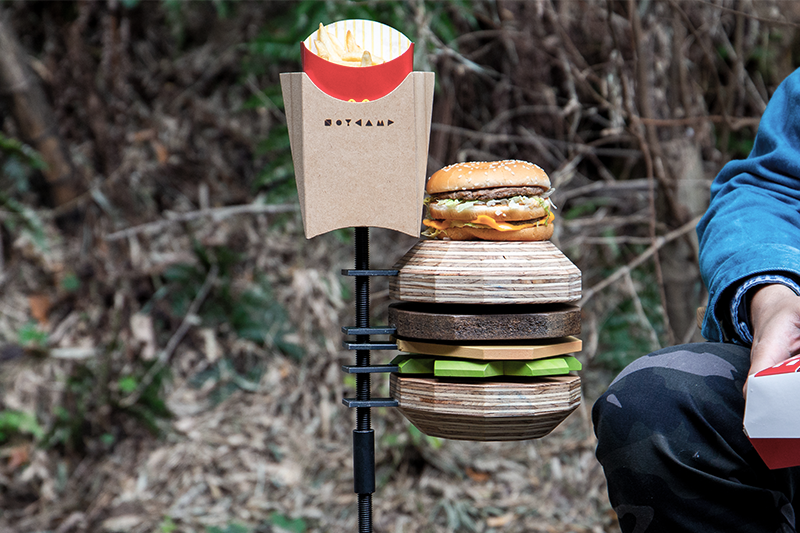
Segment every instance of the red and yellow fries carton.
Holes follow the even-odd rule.
[[[744,419],[744,427],[746,434],[761,457],[770,469],[782,468],[800,465],[800,409],[797,405],[800,401],[800,356],[795,356],[779,364],[759,372],[749,378],[747,386],[747,395]]]
[[[371,57],[381,62],[368,67],[343,65],[321,58],[319,54],[317,33],[323,29],[310,35],[302,44],[302,52],[303,70],[318,88],[329,95],[342,100],[359,102],[375,100],[385,96],[394,90],[413,70],[413,43],[402,33],[386,25],[371,21],[361,20],[345,20],[328,25],[324,29],[328,36],[346,48],[348,33],[352,36],[354,45],[361,49],[370,51]],[[362,56],[359,52],[355,57]]]
[[[304,72],[280,74],[305,236],[309,238],[340,228],[365,226],[386,228],[415,236],[420,235],[435,75],[430,72],[413,72],[413,44],[398,31],[377,22],[360,20],[347,20],[330,24],[313,33],[302,43]],[[357,57],[367,51],[373,62],[368,66],[350,66],[343,58],[352,52]],[[338,54],[327,49],[337,47],[335,42],[325,42],[329,38],[337,39],[340,50]],[[317,53],[330,54],[332,61],[319,57]]]

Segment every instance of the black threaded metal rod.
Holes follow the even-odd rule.
[[[371,426],[370,407],[357,407],[356,412],[356,428],[353,433],[354,490],[358,495],[358,511],[359,533],[372,533],[372,495],[375,489],[374,436]],[[369,276],[355,276],[355,301],[356,327],[369,328]],[[355,232],[355,270],[369,270],[369,227],[356,227]],[[371,381],[369,373],[358,373],[356,377],[356,399],[369,401],[371,392]],[[370,366],[370,350],[356,350],[356,366]],[[369,343],[369,335],[356,335],[357,343]]]
[[[369,284],[369,276],[355,276],[355,299],[356,327],[369,328],[369,309],[370,305]],[[369,270],[369,227],[356,227],[355,232],[355,269],[360,270]],[[370,374],[359,375],[356,376],[357,400],[370,400]],[[357,408],[357,430],[370,430],[370,408]],[[370,350],[356,350],[356,366],[368,366],[370,362]],[[365,343],[370,341],[369,335],[356,335],[357,343]]]

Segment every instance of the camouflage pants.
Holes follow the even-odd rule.
[[[638,359],[622,371],[593,407],[593,419],[598,442],[596,454],[604,469],[611,503],[617,513],[623,532],[670,532],[725,533],[796,532],[795,508],[800,504],[800,468],[769,471],[744,435],[742,425],[744,406],[742,388],[749,366],[749,349],[731,344],[700,343],[665,349]]]

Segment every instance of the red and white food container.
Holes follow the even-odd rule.
[[[800,465],[800,356],[795,356],[779,364],[756,373],[748,379],[744,423],[745,432],[762,459],[770,469],[776,469]]]
[[[303,70],[320,90],[333,97],[341,100],[360,102],[376,100],[387,95],[397,88],[412,71],[414,50],[413,43],[402,33],[386,25],[373,21],[351,19],[335,22],[325,27],[328,32],[341,43],[345,43],[345,37],[348,31],[352,32],[356,42],[364,49],[370,50],[372,54],[385,59],[384,63],[368,67],[354,67],[339,65],[321,58],[316,53],[316,31],[306,38],[301,47]]]
[[[420,234],[433,99],[434,73],[413,71],[413,43],[397,30],[374,21],[344,20],[325,26],[329,34],[344,42],[347,31],[351,31],[357,44],[386,61],[375,66],[353,67],[329,62],[317,56],[315,47],[316,31],[301,43],[304,72],[281,73],[281,82],[305,236],[309,238],[340,228],[365,226],[386,228],[415,236]]]

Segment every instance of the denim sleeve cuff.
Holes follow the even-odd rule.
[[[779,274],[762,274],[747,279],[737,290],[731,301],[730,308],[730,313],[735,332],[741,341],[745,344],[752,344],[753,338],[750,325],[749,310],[749,299],[746,297],[748,292],[755,287],[768,284],[781,284],[790,288],[798,295],[800,295],[800,285],[791,278],[787,276]]]

